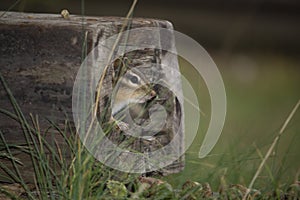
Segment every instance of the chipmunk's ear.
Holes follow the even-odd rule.
[[[113,65],[114,70],[112,71],[114,71],[114,75],[118,75],[121,70],[122,67],[123,69],[123,65],[124,65],[121,58],[118,58],[114,60]]]
[[[113,86],[115,86],[115,85],[119,79],[119,78],[123,76],[127,69],[127,67],[126,62],[125,62],[127,58],[125,56],[124,58],[118,57],[120,58],[115,59],[112,64],[113,66]]]
[[[119,58],[115,59],[113,62],[114,70],[115,70],[122,65],[122,60]]]

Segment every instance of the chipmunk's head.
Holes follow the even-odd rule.
[[[136,69],[130,69],[132,70],[127,71],[120,79],[116,87],[116,92],[113,100],[112,109],[113,114],[114,114],[121,110],[122,108],[130,103],[144,103],[149,100],[154,98],[156,95],[156,93],[153,89],[149,81],[140,70]]]

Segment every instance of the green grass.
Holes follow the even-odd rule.
[[[258,68],[258,75],[254,81],[245,85],[238,82],[230,70],[221,68],[227,90],[228,102],[228,116],[222,136],[211,154],[204,159],[198,159],[198,152],[208,120],[209,108],[205,107],[204,101],[209,105],[209,99],[201,98],[200,107],[207,116],[202,116],[200,126],[200,132],[192,145],[186,153],[186,166],[183,172],[161,178],[167,182],[161,185],[145,189],[138,181],[139,174],[123,174],[121,179],[115,180],[114,175],[119,172],[106,168],[87,152],[67,121],[64,128],[59,128],[50,121],[48,130],[40,130],[37,117],[31,116],[31,120],[27,121],[14,98],[11,94],[8,87],[4,85],[14,108],[14,113],[7,112],[1,108],[1,112],[19,122],[28,143],[20,145],[7,143],[1,130],[0,159],[10,160],[13,168],[8,167],[0,163],[0,167],[7,173],[0,175],[8,178],[13,182],[19,183],[24,191],[23,196],[18,197],[1,186],[1,193],[13,198],[36,199],[180,199],[195,199],[204,197],[206,191],[204,183],[208,183],[216,194],[215,198],[224,199],[242,198],[242,192],[249,184],[263,158],[298,98],[297,87],[300,81],[297,76],[297,68],[287,69],[281,66]],[[300,127],[299,122],[299,110],[293,117],[256,181],[251,195],[257,194],[257,199],[266,199],[279,198],[285,194],[295,195],[290,197],[299,198],[300,194],[299,184],[294,183],[299,180],[300,157],[298,144]],[[31,186],[23,179],[19,167],[22,160],[16,159],[14,153],[16,149],[27,153],[31,157],[34,168],[35,185]],[[45,137],[50,134],[49,129],[55,129],[65,140],[65,149],[61,149],[54,143],[47,142]],[[205,95],[205,88],[201,83],[193,87],[202,89],[201,97]],[[70,159],[67,163],[64,159],[63,152],[70,152]],[[269,74],[267,79],[264,74]]]
[[[300,98],[299,88],[300,82],[298,60],[286,57],[268,55],[264,57],[256,54],[246,57],[233,55],[225,60],[214,57],[224,79],[227,94],[228,106],[227,118],[223,132],[219,141],[210,155],[203,159],[198,159],[198,152],[208,124],[210,115],[210,102],[206,87],[201,77],[195,76],[195,72],[188,63],[181,60],[182,72],[192,84],[200,100],[199,105],[205,116],[201,116],[200,127],[198,134],[192,145],[186,153],[186,166],[183,172],[161,178],[168,183],[151,187],[139,184],[138,180],[139,174],[123,174],[122,179],[114,180],[115,173],[120,173],[107,168],[97,161],[84,147],[70,126],[69,121],[65,122],[65,127],[61,128],[49,121],[49,129],[55,129],[64,139],[66,149],[61,149],[56,144],[54,139],[52,144],[44,138],[50,134],[49,130],[40,130],[37,116],[32,116],[30,121],[26,120],[16,101],[10,92],[8,87],[4,85],[14,109],[14,113],[8,112],[0,107],[0,111],[14,120],[18,121],[26,140],[26,144],[8,144],[0,129],[0,160],[10,160],[10,168],[0,161],[0,167],[5,171],[0,176],[20,185],[23,191],[22,196],[18,196],[0,184],[0,193],[12,199],[197,199],[205,197],[205,193],[209,190],[204,183],[208,183],[212,189],[216,193],[215,198],[224,199],[239,199],[243,197],[243,191],[250,183],[262,160],[292,108]],[[284,194],[293,199],[300,198],[299,176],[300,172],[300,153],[299,149],[300,115],[298,111],[290,122],[256,181],[254,187],[257,191],[253,190],[250,194],[258,199],[280,199]],[[20,170],[22,161],[15,157],[16,150],[26,152],[30,157],[33,165],[35,184],[31,185],[25,181]],[[63,152],[70,152],[68,162],[64,157]],[[84,1],[82,1],[82,14],[84,14]],[[2,85],[6,81],[2,79]]]
[[[258,152],[265,154],[291,110],[300,98],[299,87],[300,83],[299,74],[299,69],[295,60],[285,57],[275,57],[269,56],[263,58],[257,55],[251,55],[256,64],[245,72],[242,66],[232,66],[232,62],[220,59],[216,62],[222,74],[226,88],[228,104],[227,117],[222,134],[216,146],[209,156],[203,159],[198,159],[198,153],[210,116],[201,116],[200,129],[197,137],[187,152],[185,170],[179,174],[170,176],[165,179],[175,185],[181,185],[186,179],[190,179],[200,182],[210,182],[214,190],[218,190],[224,179],[229,184],[242,184],[247,186],[250,182],[257,169],[261,159]],[[254,187],[263,191],[271,191],[279,188],[283,189],[287,187],[296,180],[299,180],[298,176],[300,168],[300,153],[298,145],[300,126],[300,116],[299,111],[294,116],[284,134],[280,139],[278,144],[274,152],[267,163],[269,170],[264,169],[261,175],[256,182]],[[207,91],[201,77],[194,77],[189,79],[193,83],[194,89],[199,91],[200,107],[204,113],[210,113],[210,104]],[[194,73],[185,61],[181,61],[183,72],[187,77],[191,77]],[[246,81],[240,79],[250,70],[254,71],[254,77]],[[232,55],[231,60],[236,59],[237,55]],[[239,75],[237,70],[240,70]]]

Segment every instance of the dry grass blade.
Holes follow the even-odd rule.
[[[115,42],[114,43],[110,54],[108,60],[107,64],[104,69],[98,85],[96,101],[96,104],[94,105],[98,105],[99,104],[100,96],[100,92],[104,79],[104,77],[106,73],[110,62],[113,55],[114,51],[116,48],[121,38],[122,34],[122,33],[125,29],[129,21],[130,17],[131,15],[132,17],[133,12],[138,1],[139,0],[134,0],[129,11],[128,12],[127,17],[126,15],[125,21],[122,25],[121,29],[117,37]],[[97,110],[98,106],[95,107],[94,116],[96,116],[97,112]]]
[[[119,33],[112,47],[112,49],[109,56],[108,55],[107,63],[103,70],[102,76],[101,76],[96,89],[97,91],[95,105],[96,105],[94,111],[93,109],[93,113],[92,120],[88,129],[86,132],[86,136],[84,140],[84,144],[91,130],[93,124],[97,118],[98,104],[99,106],[100,98],[101,94],[100,93],[103,83],[105,75],[108,69],[110,61],[111,61],[114,51],[116,48],[127,25],[128,25],[130,19],[133,14],[133,12],[138,1],[139,0],[133,0],[133,2],[126,16],[124,23],[123,23]]]
[[[246,200],[248,195],[251,190],[253,186],[255,181],[262,170],[262,169],[272,152],[280,137],[286,128],[288,124],[294,115],[300,105],[300,100],[299,100],[291,112],[280,130],[278,135],[275,138],[267,153],[266,154],[259,167],[251,181],[247,190],[243,198],[243,200]]]

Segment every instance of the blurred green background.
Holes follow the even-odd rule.
[[[208,52],[217,65],[222,75],[226,89],[228,102],[227,117],[222,135],[211,154],[203,159],[198,159],[197,155],[209,121],[210,102],[206,87],[201,77],[196,75],[192,67],[184,60],[180,61],[183,74],[190,80],[195,90],[199,92],[200,107],[206,115],[201,117],[199,133],[196,139],[186,154],[186,169],[181,173],[165,178],[176,186],[188,180],[211,183],[215,190],[220,183],[226,182],[233,184],[240,183],[248,186],[261,160],[259,152],[265,154],[291,110],[300,98],[300,0],[264,0],[246,1],[232,0],[224,1],[212,0],[208,1],[188,0],[140,0],[134,12],[134,16],[164,19],[171,21],[176,30],[186,34],[198,41]],[[264,170],[259,177],[255,186],[280,183],[285,184],[297,179],[300,172],[300,111],[298,111],[290,123],[280,140],[268,163],[269,170]],[[0,10],[6,10],[45,13],[59,13],[62,9],[67,8],[71,14],[78,14],[98,16],[125,16],[132,2],[125,0],[98,1],[94,0],[79,1],[65,0],[23,0],[17,1],[7,0],[0,3]]]

